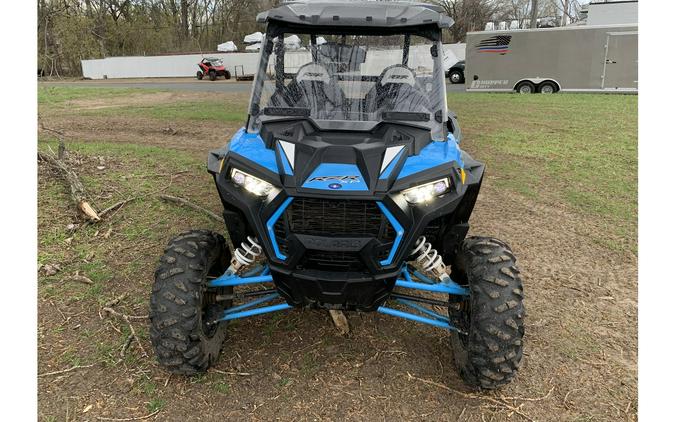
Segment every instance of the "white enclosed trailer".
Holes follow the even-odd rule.
[[[467,82],[467,91],[505,91],[554,93],[558,91],[595,92],[638,92],[638,25],[607,25],[603,26],[572,26],[557,28],[522,30],[472,32],[467,34],[465,75]]]

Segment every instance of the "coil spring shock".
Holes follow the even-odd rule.
[[[241,268],[249,265],[256,261],[257,258],[261,255],[263,251],[261,246],[258,242],[257,238],[247,236],[248,243],[245,241],[242,242],[239,248],[235,249],[230,268],[234,273],[238,272]]]
[[[433,249],[431,243],[426,241],[426,236],[421,236],[417,241],[413,250],[410,256],[415,258],[413,265],[419,270],[432,274],[437,277],[442,281],[447,280],[449,276],[446,271],[446,266],[443,261],[442,256],[438,253],[436,249]]]

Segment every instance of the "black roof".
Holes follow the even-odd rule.
[[[258,14],[257,19],[258,23],[266,23],[270,21],[278,21],[297,25],[320,26],[363,26],[383,28],[399,28],[432,24],[442,28],[449,28],[454,22],[450,17],[441,13],[442,9],[437,6],[421,3],[412,2],[380,1],[315,1],[290,1],[274,9]]]

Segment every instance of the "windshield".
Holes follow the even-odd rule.
[[[442,47],[440,42],[416,35],[371,35],[286,33],[273,39],[265,39],[261,51],[260,64],[251,100],[249,130],[256,133],[260,128],[261,121],[268,117],[276,118],[306,116],[318,121],[345,122],[365,122],[398,121],[429,127],[434,139],[443,139],[446,110]]]

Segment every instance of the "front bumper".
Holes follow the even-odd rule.
[[[212,172],[225,209],[226,224],[235,245],[246,235],[255,235],[263,246],[276,287],[290,305],[370,311],[376,309],[387,299],[416,240],[425,234],[440,252],[453,247],[444,243],[463,239],[468,229],[468,221],[482,178],[484,166],[464,167],[468,178],[462,183],[457,169],[450,164],[414,175],[414,180],[397,181],[388,192],[375,193],[367,196],[347,193],[282,187],[272,199],[261,199],[244,191],[229,180],[230,168],[234,167],[281,186],[280,176],[228,153],[223,159],[218,172]],[[452,178],[454,189],[427,204],[410,206],[400,194],[401,190],[416,184],[448,175]]]

